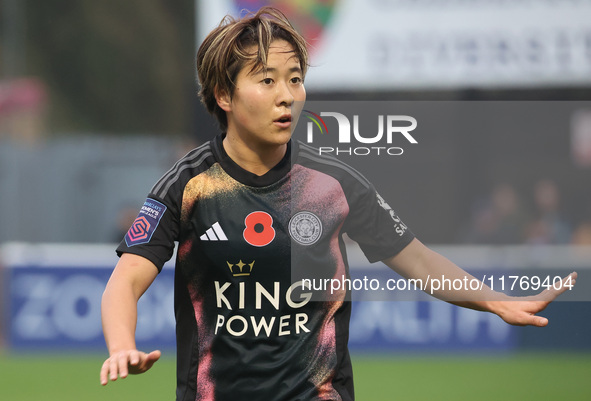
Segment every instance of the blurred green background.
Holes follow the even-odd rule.
[[[421,400],[574,400],[589,400],[591,396],[591,359],[588,354],[564,353],[538,353],[506,356],[482,355],[405,355],[372,357],[365,355],[353,356],[356,397],[360,401]],[[86,401],[173,400],[175,390],[175,360],[169,356],[165,356],[146,374],[120,379],[104,387],[100,386],[98,376],[103,357],[97,354],[81,355],[46,355],[38,356],[28,355],[3,355],[0,359],[0,399],[14,401],[44,400],[51,401]]]

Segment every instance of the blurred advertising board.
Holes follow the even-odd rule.
[[[310,43],[312,67],[306,79],[308,91],[341,91],[364,90],[387,91],[405,89],[476,87],[528,88],[533,87],[588,85],[591,80],[591,2],[583,0],[515,0],[511,1],[483,0],[468,1],[460,0],[349,0],[345,1],[319,0],[300,2],[281,0],[224,0],[215,2],[197,1],[197,44],[227,14],[238,15],[245,10],[253,11],[264,5],[274,6],[282,10]]]
[[[11,243],[0,246],[0,254],[3,268],[2,299],[4,321],[1,325],[6,345],[15,350],[105,350],[100,317],[101,296],[117,258],[114,251],[115,245],[61,245],[55,244],[33,245],[18,243]],[[386,352],[390,350],[427,351],[509,351],[521,346],[523,333],[520,329],[507,325],[495,315],[467,310],[427,297],[417,296],[417,292],[407,293],[404,298],[375,300],[370,292],[357,292],[353,297],[353,309],[350,328],[350,348],[354,351]],[[139,348],[173,348],[175,344],[174,299],[173,290],[174,266],[169,262],[140,301],[138,309],[137,342]],[[530,334],[536,347],[547,348],[566,346],[589,347],[590,323],[581,321],[567,311],[572,310],[579,315],[588,313],[590,302],[556,302],[550,315],[555,317],[560,324]],[[523,252],[516,251],[515,255],[501,249],[460,247],[447,247],[439,250],[463,266],[473,265],[478,278],[492,262],[502,269],[509,259],[523,258]],[[393,273],[381,264],[369,265],[356,249],[350,253],[351,277],[354,286],[366,278],[384,283],[393,277]],[[565,253],[554,252],[558,258]]]
[[[9,244],[1,247],[4,268],[5,308],[5,335],[7,346],[16,349],[106,349],[101,326],[100,308],[101,297],[117,259],[114,245],[41,245]],[[138,307],[137,342],[139,347],[171,347],[175,345],[173,302],[174,270],[167,266],[140,300]]]

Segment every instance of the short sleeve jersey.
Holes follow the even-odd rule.
[[[150,260],[160,269],[173,253],[176,241],[178,245],[175,267],[175,310],[177,325],[177,400],[275,400],[354,400],[352,371],[347,344],[351,306],[347,289],[331,294],[321,291],[314,293],[303,284],[305,279],[348,278],[349,274],[343,238],[345,233],[358,243],[371,263],[398,254],[414,236],[362,175],[337,159],[320,155],[306,144],[291,141],[283,161],[261,177],[243,169],[227,156],[222,145],[223,136],[219,135],[211,141],[193,150],[173,166],[154,186],[139,214],[117,251],[140,255]]]

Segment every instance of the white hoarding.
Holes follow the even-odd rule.
[[[302,2],[298,11],[297,21],[313,20],[316,6],[330,7],[330,16],[325,17],[318,37],[308,39],[312,44],[312,66],[307,77],[307,90],[381,90],[472,87],[493,88],[572,86],[591,84],[591,1],[582,0],[343,0],[339,1],[314,1]],[[297,2],[224,0],[213,2],[198,1],[198,43],[228,12],[236,16],[240,10],[257,7],[264,3],[283,9],[290,16]]]

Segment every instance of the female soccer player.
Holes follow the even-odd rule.
[[[308,146],[291,140],[291,131],[297,117],[296,103],[305,101],[304,79],[309,61],[305,41],[278,10],[264,8],[239,20],[227,18],[203,41],[197,56],[201,100],[220,123],[222,133],[177,162],[155,185],[117,252],[121,257],[107,285],[102,301],[103,329],[110,356],[101,367],[100,383],[148,370],[160,358],[160,351],[145,353],[136,349],[135,334],[138,300],[154,280],[178,243],[175,276],[175,310],[177,325],[177,400],[354,400],[351,364],[347,347],[350,311],[349,290],[315,294],[301,284],[306,277],[329,279],[349,276],[342,237],[345,232],[358,243],[370,261],[382,261],[405,277],[426,280],[428,276],[464,279],[470,275],[419,242],[364,177],[336,159],[321,157]],[[547,291],[534,298],[515,300],[485,288],[481,291],[437,292],[437,297],[474,309],[496,313],[509,324],[545,326],[548,320],[536,315],[562,291]]]

